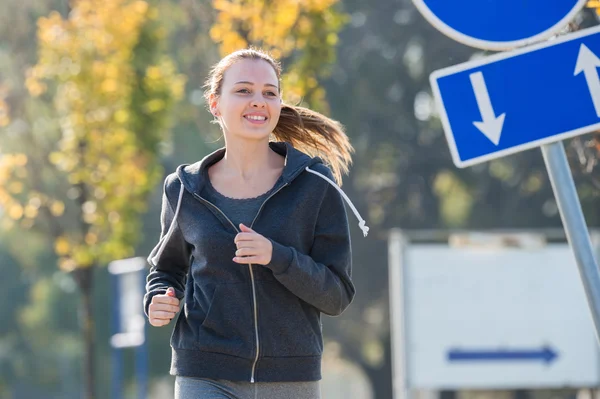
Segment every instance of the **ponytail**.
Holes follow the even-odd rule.
[[[283,104],[279,121],[273,132],[274,137],[279,141],[288,142],[295,148],[311,156],[319,156],[330,167],[337,183],[341,185],[343,174],[347,174],[352,161],[351,156],[354,150],[340,123],[308,108]]]

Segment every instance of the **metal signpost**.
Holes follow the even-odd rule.
[[[138,397],[142,399],[147,398],[147,352],[145,340],[145,317],[143,313],[144,271],[146,267],[146,260],[140,257],[111,261],[108,267],[109,273],[113,275],[114,300],[113,305],[113,334],[110,341],[113,349],[113,364],[112,368],[113,374],[112,399],[122,398],[123,361],[122,350],[129,347],[134,347],[136,352],[135,363]]]
[[[429,77],[456,166],[462,167],[536,146],[542,145],[542,151],[568,240],[574,253],[593,318],[598,339],[600,339],[600,277],[588,231],[561,140],[565,138],[592,131],[600,128],[600,85],[597,68],[600,64],[600,37],[598,29],[588,29],[531,47],[436,71]],[[462,6],[442,0],[414,0],[415,4],[435,27],[452,38],[478,48],[497,50],[530,44],[549,37],[564,28],[567,24],[584,5],[585,0],[549,0],[541,7],[519,0],[461,0]]]

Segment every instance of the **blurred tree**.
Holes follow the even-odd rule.
[[[67,19],[55,11],[38,22],[38,63],[28,71],[26,85],[32,97],[46,98],[54,106],[51,114],[37,114],[30,108],[31,129],[23,133],[28,137],[3,146],[0,161],[0,204],[5,210],[3,228],[10,229],[16,227],[44,230],[52,240],[60,268],[72,274],[82,294],[82,327],[85,343],[85,394],[87,398],[94,398],[94,318],[92,310],[92,292],[94,269],[114,259],[132,256],[139,237],[139,216],[145,209],[145,198],[163,173],[157,161],[158,146],[167,131],[170,110],[182,93],[184,80],[161,48],[164,32],[156,22],[157,12],[144,1],[110,0],[80,0],[73,3]]]
[[[75,361],[81,356],[81,341],[77,332],[77,314],[75,307],[72,279],[66,274],[56,269],[56,258],[48,241],[41,233],[15,225],[10,231],[0,231],[0,263],[3,268],[3,283],[0,289],[4,299],[0,304],[4,328],[0,335],[0,397],[27,397],[66,398],[79,393],[77,383],[80,379]],[[47,113],[50,105],[38,98],[31,98],[25,88],[23,71],[36,62],[36,20],[53,9],[66,13],[69,5],[63,0],[51,0],[43,2],[25,2],[18,0],[5,0],[3,11],[0,15],[0,85],[4,104],[0,126],[0,154],[17,148],[15,143],[20,141],[27,147],[27,134],[33,121],[40,122]],[[64,350],[57,345],[48,345],[47,342],[64,344]],[[43,285],[50,285],[53,289],[39,289]],[[36,118],[30,120],[28,113],[33,113]]]
[[[339,0],[311,0],[307,1],[289,0],[270,1],[260,0],[213,0],[213,5],[218,14],[210,32],[211,38],[220,45],[221,56],[233,51],[250,46],[258,47],[268,51],[277,59],[282,61],[285,73],[282,78],[283,94],[286,101],[292,104],[300,104],[303,100],[314,109],[326,112],[328,108],[325,98],[325,90],[319,84],[319,79],[327,76],[334,61],[339,31],[347,20],[347,16],[339,9]]]

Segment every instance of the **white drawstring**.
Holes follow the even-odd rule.
[[[185,187],[182,182],[179,195],[177,205],[174,216],[167,232],[161,241],[160,246],[155,256],[151,259],[153,264],[156,265],[174,229],[177,222],[178,213],[179,213],[181,205],[183,195]]]
[[[337,189],[337,191],[341,194],[352,210],[359,221],[359,226],[363,233],[364,237],[368,235],[369,228],[366,224],[365,220],[361,217],[359,213],[351,201],[341,188],[333,181],[326,176],[307,167],[304,169],[309,172],[319,176],[325,180],[330,184]]]
[[[181,186],[174,216],[167,232],[159,243],[159,247],[157,252],[151,259],[153,264],[156,265],[168,241],[174,230],[177,220],[178,215],[180,211],[183,194],[185,189],[183,184],[181,182]],[[351,201],[341,188],[333,181],[326,176],[307,167],[305,168],[307,171],[320,177],[336,188],[336,189],[343,197],[348,204],[359,221],[359,226],[365,237],[367,236],[369,229],[365,221],[361,216]]]

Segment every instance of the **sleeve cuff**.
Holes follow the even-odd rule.
[[[281,274],[285,272],[289,267],[293,259],[293,253],[291,248],[282,245],[270,239],[273,248],[272,253],[271,261],[265,266],[272,270],[274,274]]]

